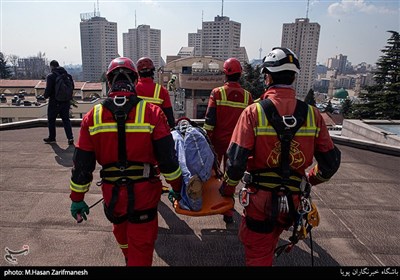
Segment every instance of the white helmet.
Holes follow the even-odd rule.
[[[285,71],[285,70],[294,72],[299,73],[300,67],[298,59],[295,53],[289,49],[286,48],[274,47],[263,60],[263,64],[262,66],[261,73],[276,72]]]

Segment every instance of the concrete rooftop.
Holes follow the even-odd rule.
[[[57,127],[57,144],[50,145],[44,144],[42,139],[48,136],[46,126],[20,129],[1,130],[0,137],[0,248],[5,255],[5,247],[17,251],[28,245],[29,254],[16,256],[19,266],[124,266],[125,262],[111,232],[112,226],[104,216],[101,204],[91,209],[87,221],[79,224],[70,216],[69,182],[74,147],[68,147],[63,128]],[[320,225],[312,231],[314,255],[314,265],[319,267],[368,266],[400,266],[400,191],[399,187],[400,157],[338,144],[342,154],[342,164],[337,174],[328,182],[314,187],[312,197],[318,208],[321,219]],[[155,248],[153,266],[244,266],[244,251],[237,237],[241,207],[236,199],[235,223],[229,226],[225,225],[220,215],[200,217],[183,216],[175,213],[166,195],[163,195],[159,207],[159,234]],[[300,242],[290,253],[283,253],[276,261],[275,266],[311,266],[309,239]],[[99,188],[93,183],[85,201],[90,205],[102,198]],[[291,232],[285,232],[279,244],[286,243]],[[14,266],[1,257],[0,266]],[[75,138],[79,136],[79,127],[73,127]],[[100,180],[97,171],[93,182]]]

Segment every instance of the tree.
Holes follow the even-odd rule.
[[[244,68],[242,78],[241,76],[240,82],[243,88],[251,92],[253,99],[256,99],[260,97],[264,92],[265,91],[264,84],[263,74],[261,74],[261,66],[257,64],[254,68],[251,64],[245,62],[244,64]]]
[[[14,79],[17,78],[17,73],[18,61],[19,57],[17,55],[11,54],[12,55],[8,55],[8,59],[13,69],[13,77]]]
[[[332,106],[331,100],[329,100],[327,105],[325,109],[325,112],[332,113],[334,110]]]
[[[341,109],[342,115],[343,113],[344,118],[348,118],[348,119],[352,118],[352,111],[351,113],[352,102],[350,98],[346,98],[343,103]]]
[[[2,79],[6,79],[11,77],[12,75],[11,67],[8,64],[7,66],[7,61],[4,56],[2,52],[0,52],[0,78]]]
[[[360,103],[351,105],[351,112],[355,118],[370,119],[400,119],[400,36],[398,32],[394,31],[387,31],[393,35],[387,40],[387,45],[382,51],[383,55],[379,59],[377,63],[377,69],[374,74],[374,78],[376,85],[366,88],[367,92],[360,94]]]
[[[304,102],[315,107],[316,104],[315,97],[313,89],[310,89],[306,96],[304,100]]]

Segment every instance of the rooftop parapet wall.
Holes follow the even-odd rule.
[[[354,120],[344,119],[343,124],[341,135],[345,137],[358,139],[366,141],[374,142],[384,144],[400,147],[400,135],[395,134],[380,128],[374,126],[375,124],[386,125],[396,125],[400,126],[400,120],[389,121],[383,120]]]

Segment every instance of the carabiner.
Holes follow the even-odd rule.
[[[245,187],[243,187],[239,192],[239,201],[242,206],[245,207],[249,205],[249,196],[250,194],[247,188]]]

